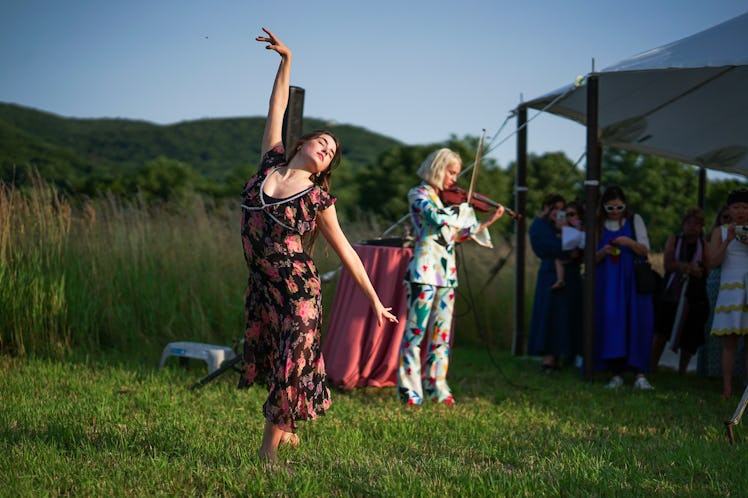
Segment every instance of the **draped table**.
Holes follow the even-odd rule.
[[[399,348],[405,328],[407,313],[407,297],[403,279],[412,252],[410,248],[357,244],[352,247],[357,252],[376,291],[384,305],[392,308],[391,312],[398,318],[399,323],[384,322],[382,326],[378,325],[368,301],[345,267],[341,270],[322,346],[328,381],[337,388],[346,389],[368,386],[381,387],[396,385],[396,374],[398,363]]]

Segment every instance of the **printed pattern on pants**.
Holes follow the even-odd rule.
[[[408,287],[408,316],[400,351],[400,359],[397,376],[398,380],[398,393],[401,399],[409,404],[422,404],[424,396],[433,401],[452,403],[453,399],[446,380],[449,361],[451,328],[455,294],[453,287],[438,287],[426,284],[406,283]],[[421,369],[421,344],[425,335],[428,335],[427,351],[422,376]]]

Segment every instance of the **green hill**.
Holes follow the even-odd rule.
[[[159,125],[143,121],[120,119],[87,119],[67,118],[14,104],[0,103],[0,177],[3,181],[22,180],[29,166],[36,168],[45,179],[62,186],[81,185],[94,178],[103,179],[104,185],[113,179],[135,175],[148,162],[164,158],[185,164],[211,182],[221,182],[240,171],[249,172],[259,161],[261,141],[265,117],[257,117],[195,120],[166,125]],[[303,132],[326,127],[338,136],[343,146],[343,157],[352,169],[365,168],[374,164],[381,153],[401,143],[395,140],[355,126],[329,123],[316,119],[304,118]]]

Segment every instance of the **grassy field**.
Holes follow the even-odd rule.
[[[511,261],[489,284],[487,277],[498,259],[509,255],[511,248],[500,240],[493,251],[468,246],[463,253],[457,309],[455,345],[449,379],[459,404],[451,408],[441,406],[405,407],[396,400],[393,388],[336,392],[328,415],[301,428],[302,447],[281,449],[282,467],[266,468],[256,458],[262,434],[263,389],[237,390],[237,374],[230,371],[196,392],[188,388],[206,374],[205,365],[194,362],[183,370],[173,358],[164,370],[157,369],[161,349],[174,339],[227,345],[242,335],[245,272],[238,232],[238,210],[194,198],[183,204],[155,206],[113,199],[72,205],[41,181],[30,193],[0,188],[0,496],[436,496],[741,496],[748,487],[748,474],[740,458],[748,440],[737,426],[738,445],[728,445],[723,426],[738,400],[720,401],[720,381],[666,371],[650,377],[657,389],[649,393],[603,390],[603,379],[585,383],[572,368],[550,377],[541,373],[536,359],[508,355],[513,326]],[[353,242],[381,233],[380,227],[356,225],[343,227]],[[336,268],[340,262],[319,243],[316,259],[320,273]],[[322,287],[326,315],[335,290],[334,282]],[[534,259],[530,257],[527,280],[534,281]],[[528,285],[527,313],[531,308],[532,285]]]
[[[394,387],[333,393],[333,406],[325,417],[301,425],[301,447],[280,449],[281,467],[267,468],[256,458],[263,427],[261,408],[265,395],[263,388],[236,389],[238,374],[230,370],[195,392],[188,388],[207,373],[199,361],[181,369],[175,359],[157,371],[158,358],[141,358],[141,367],[132,366],[133,358],[92,358],[66,361],[0,358],[0,496],[269,496],[743,496],[748,484],[743,458],[748,438],[741,424],[736,427],[737,444],[729,445],[722,422],[732,414],[737,400],[720,401],[718,381],[664,371],[652,376],[655,392],[635,392],[629,386],[613,393],[603,389],[603,379],[585,383],[573,368],[551,375],[541,373],[536,360],[483,350],[456,348],[449,378],[459,404],[452,408],[436,405],[409,408],[396,401]]]

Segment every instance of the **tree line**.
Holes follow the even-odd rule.
[[[0,180],[21,189],[30,185],[35,173],[75,201],[106,195],[139,198],[150,203],[181,203],[196,194],[227,202],[235,201],[244,183],[254,172],[260,159],[259,149],[264,122],[263,118],[209,119],[166,125],[119,119],[70,119],[11,104],[0,104]],[[390,226],[407,214],[407,191],[418,182],[416,170],[425,157],[437,147],[448,147],[460,153],[465,168],[474,162],[479,137],[451,137],[444,142],[411,146],[359,127],[304,118],[304,131],[325,128],[336,134],[342,142],[343,162],[333,175],[332,192],[339,200],[337,207],[343,222],[372,221],[383,227]],[[647,224],[654,251],[661,250],[668,235],[679,230],[682,212],[697,204],[699,173],[697,168],[661,158],[606,148],[603,155],[601,179],[603,185],[618,184],[626,191],[630,208],[642,216]],[[578,165],[560,151],[528,156],[526,218],[532,218],[547,193],[558,192],[568,200],[583,200],[584,164]],[[514,204],[514,184],[516,164],[501,165],[491,158],[483,158],[479,175],[478,192],[511,208]],[[705,209],[708,221],[714,216],[731,189],[746,185],[745,180],[724,179],[709,181],[706,190]],[[506,234],[512,230],[512,223],[498,223],[492,229]],[[467,188],[470,174],[465,174],[459,183]]]

